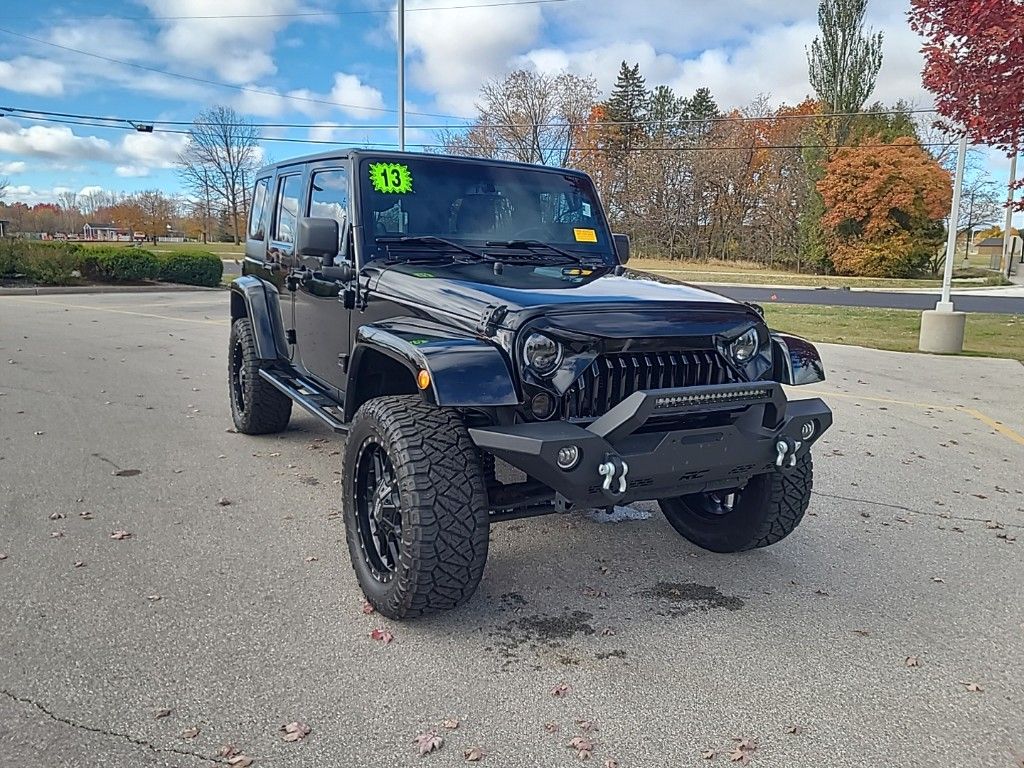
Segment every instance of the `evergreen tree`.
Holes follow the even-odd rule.
[[[648,110],[650,95],[646,87],[646,79],[641,75],[638,62],[631,67],[623,60],[615,85],[606,104],[606,114],[609,122],[621,124],[616,131],[621,138],[621,144],[628,147],[645,128],[641,123],[646,117]]]
[[[681,124],[681,120],[686,117],[689,110],[689,100],[677,96],[669,86],[660,85],[656,87],[650,95],[647,115],[649,132],[652,136],[661,137],[678,135]]]
[[[688,107],[686,118],[692,121],[699,121],[689,123],[689,132],[695,136],[705,136],[714,124],[710,121],[721,116],[720,110],[708,87],[701,87],[696,90],[692,98],[687,101]]]

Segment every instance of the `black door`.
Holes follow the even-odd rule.
[[[344,308],[339,299],[339,287],[336,282],[323,279],[321,272],[323,264],[319,257],[297,257],[296,266],[302,270],[295,298],[295,323],[298,358],[303,368],[315,377],[335,390],[338,396],[343,396],[347,375],[342,365],[342,356],[349,354],[349,334],[350,312]],[[308,188],[302,215],[318,218],[333,218],[339,224],[339,262],[350,256],[341,244],[347,242],[350,198],[350,179],[347,167],[336,162],[314,164],[308,171]]]

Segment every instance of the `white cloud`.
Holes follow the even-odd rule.
[[[27,164],[22,161],[14,161],[12,162],[0,163],[0,174],[16,174],[24,172],[26,170]]]
[[[345,104],[340,110],[353,117],[364,117],[376,115],[384,106],[383,96],[379,90],[361,82],[357,76],[337,71],[334,75],[334,82],[328,100],[338,104]]]
[[[252,82],[261,77],[276,74],[277,68],[272,56],[276,34],[290,23],[291,19],[282,15],[300,10],[299,0],[262,0],[258,5],[246,0],[220,0],[215,4],[205,0],[140,0],[156,16],[237,16],[237,18],[183,18],[158,21],[162,27],[158,40],[164,55],[191,68],[213,70],[221,79],[238,84]],[[245,15],[258,13],[267,15],[246,18]]]
[[[8,118],[0,118],[0,151],[14,155],[57,159],[110,160],[115,158],[113,148],[109,141],[93,136],[78,136],[69,127],[36,125],[24,127],[15,121]]]
[[[150,170],[148,167],[140,165],[120,165],[115,168],[115,174],[120,177],[125,178],[131,178],[144,177],[149,175]]]
[[[523,4],[516,6],[474,8],[470,7],[408,14],[406,25],[406,44],[412,83],[434,95],[441,110],[464,115],[471,114],[481,83],[488,78],[498,76],[507,71],[515,56],[525,51],[539,38],[543,19],[540,6]],[[428,0],[410,0],[408,8],[436,5]]]
[[[80,196],[88,196],[101,193],[105,191],[103,187],[98,185],[88,185],[81,188],[77,193]]]
[[[58,96],[64,94],[64,67],[59,63],[29,56],[19,56],[13,59],[0,62],[0,89],[43,96]]]
[[[120,149],[124,157],[133,161],[136,167],[140,166],[162,168],[173,168],[179,153],[184,149],[188,142],[188,136],[180,134],[162,133],[129,133],[123,139],[120,145]]]

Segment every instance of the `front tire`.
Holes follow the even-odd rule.
[[[737,491],[731,505],[726,502],[727,492],[694,494],[659,500],[659,504],[668,521],[677,532],[697,546],[719,553],[731,553],[769,546],[788,536],[800,523],[809,504],[813,481],[813,462],[808,453],[799,458],[795,467],[785,472],[772,472],[754,476],[742,490]]]
[[[395,619],[411,618],[461,605],[473,595],[481,578],[487,556],[489,529],[489,508],[479,455],[457,413],[425,404],[418,395],[382,397],[368,401],[357,411],[344,449],[342,465],[343,509],[348,547],[357,580],[368,601],[382,615]]]
[[[293,401],[258,374],[262,365],[257,355],[254,332],[249,317],[235,319],[232,324],[229,345],[228,365],[229,391],[233,422],[238,432],[251,435],[269,434],[283,431],[288,426]]]

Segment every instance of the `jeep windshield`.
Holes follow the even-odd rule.
[[[431,251],[471,251],[510,262],[558,262],[573,261],[612,266],[616,263],[611,239],[590,180],[561,170],[417,156],[364,158],[359,167],[361,220],[366,259],[413,260]]]

